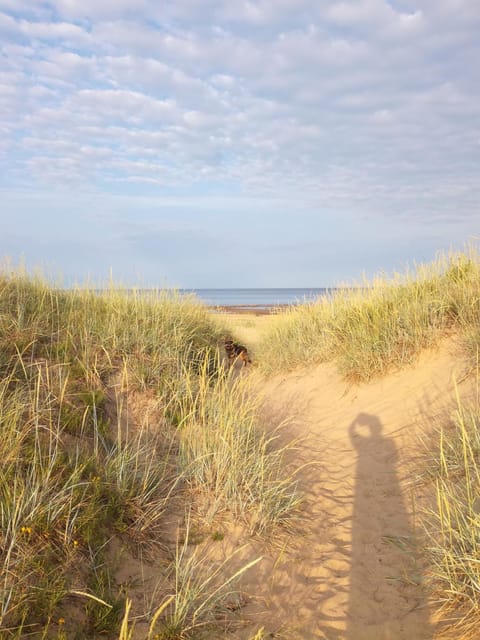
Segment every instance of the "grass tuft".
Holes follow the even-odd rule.
[[[428,477],[434,484],[437,504],[424,513],[424,524],[428,540],[426,552],[430,567],[430,582],[432,590],[441,606],[441,620],[445,623],[444,636],[452,638],[472,639],[478,637],[478,627],[480,623],[480,413],[478,406],[468,407],[458,399],[458,408],[451,422],[439,430],[436,445],[428,458]]]
[[[184,418],[178,428],[179,442],[179,459],[184,477],[194,492],[202,492],[207,509],[205,515],[210,522],[219,513],[227,511],[245,522],[252,533],[263,533],[274,524],[279,524],[288,518],[299,502],[294,477],[285,477],[283,469],[283,451],[275,446],[276,434],[266,435],[258,423],[258,402],[247,379],[241,376],[233,377],[232,370],[224,374],[211,376],[205,363],[192,387],[192,377],[186,373],[184,379],[186,383],[180,411]]]
[[[418,266],[415,271],[394,275],[391,279],[377,278],[371,282],[365,281],[355,286],[341,289],[310,304],[301,306],[280,314],[274,319],[257,356],[266,372],[274,372],[302,365],[334,360],[345,379],[359,382],[366,381],[412,362],[423,349],[433,346],[448,331],[477,326],[480,318],[480,260],[475,250],[471,249],[466,253],[442,255],[432,264]],[[478,345],[478,336],[472,338]]]

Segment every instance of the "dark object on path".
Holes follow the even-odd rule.
[[[247,348],[244,346],[234,342],[233,340],[225,340],[225,350],[229,361],[233,363],[235,361],[239,358],[243,361],[243,366],[247,366],[247,364],[252,362],[248,354]]]

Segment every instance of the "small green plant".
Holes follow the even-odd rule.
[[[177,542],[175,560],[172,569],[175,587],[174,595],[163,616],[158,618],[157,627],[157,637],[161,640],[179,640],[180,638],[191,637],[195,631],[215,623],[221,614],[226,612],[228,607],[232,608],[232,602],[239,600],[240,594],[233,588],[241,576],[260,561],[261,557],[254,559],[232,573],[228,572],[228,567],[239,550],[222,562],[212,566],[207,549],[195,547],[192,552],[189,542],[190,523],[187,517],[186,537],[183,542]]]
[[[225,535],[222,531],[215,530],[211,535],[211,539],[214,541],[221,541],[224,539]]]
[[[119,626],[122,613],[125,606],[125,597],[120,593],[112,575],[110,567],[103,562],[97,557],[92,557],[92,569],[88,586],[90,593],[95,594],[95,598],[89,597],[86,600],[85,610],[87,621],[87,630],[93,636],[97,634],[111,634],[117,630]],[[96,563],[100,560],[100,564]]]

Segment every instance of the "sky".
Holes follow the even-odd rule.
[[[0,0],[0,259],[40,270],[65,284],[114,281],[130,286],[179,287],[331,287],[435,258],[436,252],[462,248],[470,239],[479,239],[480,206],[480,3],[476,0],[59,0]]]

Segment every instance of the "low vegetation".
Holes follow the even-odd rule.
[[[212,521],[217,513],[229,510],[237,519],[243,520],[251,532],[264,533],[273,525],[281,523],[291,514],[298,500],[290,477],[281,482],[283,450],[273,447],[275,434],[259,434],[257,424],[258,409],[252,389],[240,379],[233,381],[227,376],[218,376],[212,381],[205,370],[197,379],[187,374],[184,380],[196,382],[193,390],[189,384],[184,395],[180,414],[185,416],[179,435],[179,459],[183,476],[188,484],[196,489],[201,488],[209,494],[207,518]]]
[[[391,279],[378,278],[371,282],[362,282],[357,286],[342,289],[311,304],[301,306],[279,315],[273,320],[258,355],[266,371],[271,372],[324,361],[335,361],[340,372],[349,380],[359,382],[366,381],[413,361],[422,349],[434,345],[448,331],[468,328],[477,333],[480,317],[480,259],[476,252],[472,250],[467,253],[444,255],[432,264],[420,266],[414,271],[394,275]]]
[[[133,626],[128,619],[131,605],[129,586],[116,580],[121,548],[132,557],[160,557],[157,592],[140,618],[150,623],[149,637],[160,639],[187,638],[213,624],[224,599],[232,596],[234,583],[253,562],[228,574],[226,565],[206,578],[209,555],[196,553],[192,544],[194,523],[201,519],[203,530],[215,532],[216,516],[240,518],[250,532],[259,533],[282,522],[296,502],[293,481],[282,478],[281,455],[259,427],[255,404],[242,380],[235,381],[217,353],[222,334],[205,309],[194,300],[160,292],[121,291],[114,288],[99,292],[88,290],[63,291],[18,271],[0,275],[0,536],[0,627],[4,638],[83,638],[131,636]],[[166,526],[176,516],[176,531]]]

